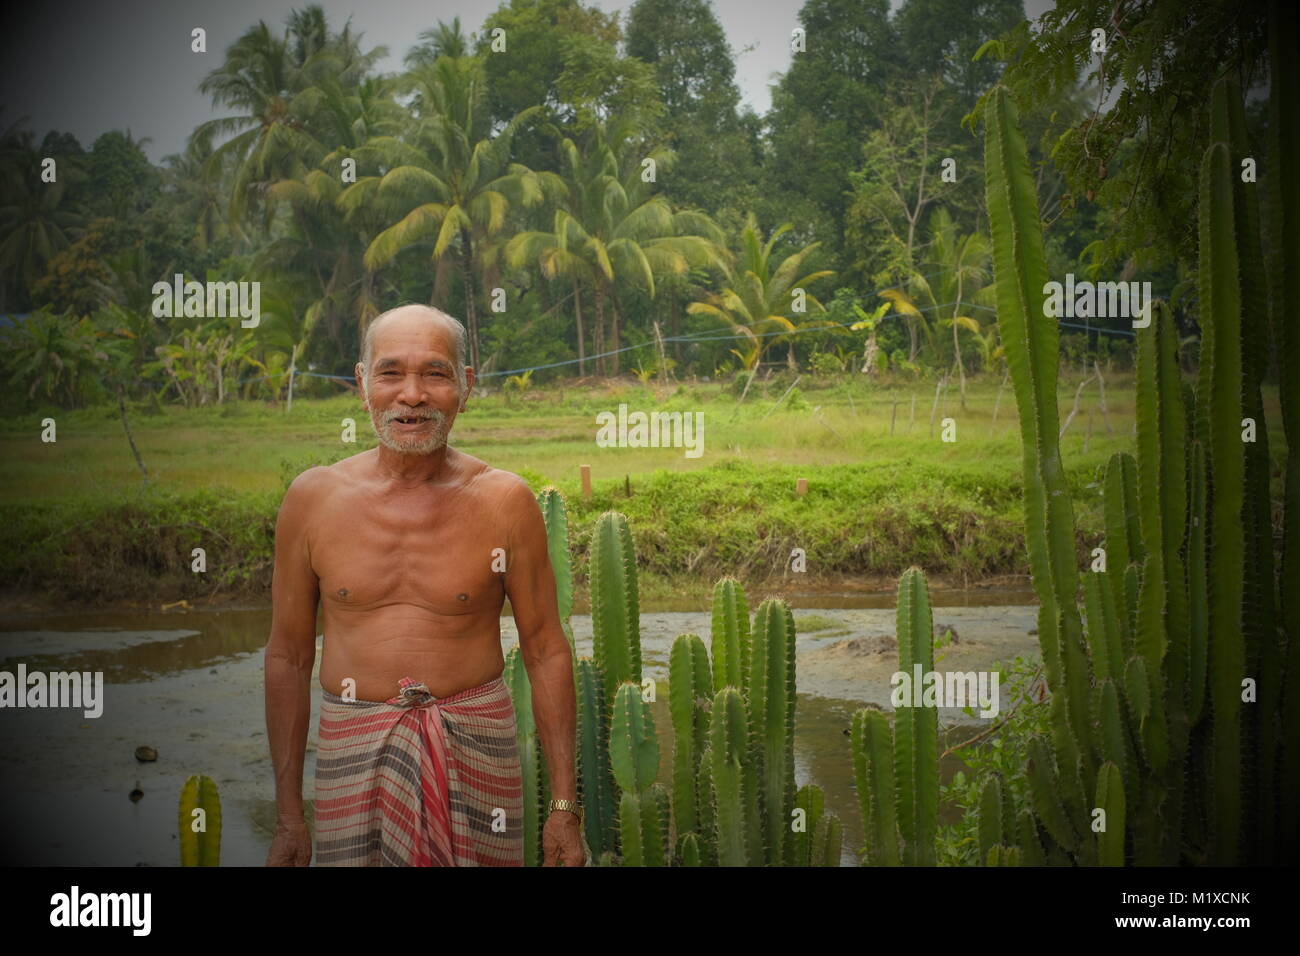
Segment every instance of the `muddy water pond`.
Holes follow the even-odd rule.
[[[219,784],[223,809],[222,865],[262,865],[274,825],[274,783],[265,730],[262,650],[271,624],[269,608],[15,617],[0,621],[0,670],[103,672],[103,714],[93,719],[72,708],[0,710],[0,863],[12,865],[178,865],[177,802],[181,785],[193,773],[206,773]],[[843,865],[855,865],[862,836],[847,733],[854,711],[864,706],[890,708],[890,677],[898,668],[891,594],[874,603],[854,598],[837,607],[823,595],[805,603],[794,599],[797,640],[796,779],[825,789],[827,806],[844,821]],[[1006,594],[1018,603],[991,604],[987,592],[935,592],[934,627],[946,635],[935,670],[972,671],[1037,652],[1035,608],[1023,591]],[[671,730],[667,707],[668,656],[673,638],[686,632],[710,639],[708,611],[642,610],[641,624],[644,676],[656,680],[654,712],[661,743],[660,779],[670,782]],[[941,747],[965,740],[988,724],[955,708],[940,708]],[[320,692],[316,677],[305,770],[306,798],[311,798]],[[577,614],[571,620],[580,655],[591,655],[591,617]],[[503,651],[518,643],[512,617],[501,618]],[[157,750],[157,761],[140,763],[134,753],[143,745]],[[940,768],[946,780],[961,764],[951,757]]]

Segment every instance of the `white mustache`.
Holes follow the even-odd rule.
[[[445,417],[441,411],[436,409],[428,412],[409,411],[405,412],[394,410],[390,410],[383,413],[383,423],[387,424],[400,418],[432,419],[440,425]]]

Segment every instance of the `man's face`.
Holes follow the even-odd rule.
[[[451,332],[439,324],[395,318],[387,321],[376,333],[370,368],[357,372],[363,383],[364,403],[379,441],[390,449],[401,454],[426,455],[440,449],[446,442],[456,415],[464,407],[455,374]]]

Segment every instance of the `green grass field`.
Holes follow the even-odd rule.
[[[458,419],[451,440],[457,448],[533,480],[577,484],[579,464],[590,464],[597,484],[656,471],[692,471],[734,459],[760,465],[859,466],[893,472],[904,487],[909,466],[925,463],[961,470],[987,470],[990,481],[1005,481],[1021,467],[1015,403],[1009,386],[1003,392],[995,428],[991,419],[999,383],[986,379],[969,382],[966,410],[961,409],[955,384],[948,389],[930,424],[935,383],[872,386],[855,380],[828,381],[803,378],[794,409],[790,399],[772,411],[785,388],[756,382],[742,405],[729,386],[712,383],[663,387],[634,385],[535,390],[509,403],[499,394],[473,400]],[[355,396],[295,401],[292,412],[261,403],[239,402],[193,409],[138,406],[130,411],[131,427],[152,482],[177,490],[226,488],[240,492],[283,489],[283,470],[299,462],[332,461],[374,446],[374,435]],[[0,494],[6,502],[32,502],[133,488],[141,482],[115,406],[87,410],[55,411],[9,418],[0,429],[0,444],[6,464],[0,475]],[[704,412],[704,455],[688,459],[682,449],[597,448],[596,412],[615,411],[621,401],[631,409]],[[1106,386],[1110,435],[1097,408],[1095,385],[1087,386],[1064,442],[1068,465],[1092,471],[1115,451],[1131,448],[1133,420],[1131,376],[1123,376]],[[57,421],[57,443],[42,444],[40,420],[48,415]],[[941,442],[940,422],[950,416],[956,423],[956,442]],[[356,420],[356,444],[342,443],[343,419]],[[1062,420],[1071,409],[1073,389],[1062,388]],[[1092,415],[1092,437],[1087,441],[1089,411]]]
[[[990,378],[970,382],[964,411],[954,383],[942,396],[931,420],[935,383],[873,385],[856,378],[804,378],[783,403],[785,384],[756,382],[742,404],[730,384],[611,384],[535,390],[509,400],[500,394],[473,399],[453,430],[452,445],[526,478],[535,491],[554,483],[569,499],[576,574],[585,574],[586,533],[597,515],[610,508],[628,515],[646,580],[703,588],[727,573],[754,584],[787,574],[794,547],[808,554],[808,580],[893,576],[912,565],[968,583],[994,575],[1028,573],[1024,550],[1021,446],[1013,394]],[[144,487],[115,407],[10,417],[0,429],[5,465],[0,472],[0,572],[28,588],[53,588],[85,598],[127,597],[146,579],[179,596],[199,593],[183,557],[202,542],[217,573],[206,575],[204,586],[264,593],[269,577],[275,513],[283,490],[299,471],[374,447],[375,437],[354,396],[296,400],[293,409],[241,402],[195,409],[135,407],[130,424],[151,481]],[[1132,375],[1114,375],[1106,383],[1107,414],[1102,416],[1095,379],[1086,386],[1062,445],[1074,499],[1081,557],[1101,536],[1100,479],[1111,454],[1134,449]],[[615,411],[622,401],[632,410],[704,413],[704,455],[689,459],[681,448],[604,448],[596,446],[597,412]],[[1077,373],[1060,382],[1062,422],[1073,408]],[[594,494],[583,500],[578,475],[581,464],[592,466]],[[49,414],[57,423],[57,442],[41,442],[41,420]],[[341,441],[345,418],[356,420],[356,444]],[[1267,395],[1270,424],[1277,423],[1276,391]],[[955,423],[955,441],[943,441],[943,419]],[[795,497],[797,479],[808,479],[808,495]],[[1268,439],[1281,444],[1280,428],[1272,427]]]

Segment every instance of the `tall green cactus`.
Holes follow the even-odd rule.
[[[536,496],[542,513],[547,534],[548,552],[556,583],[558,614],[576,660],[576,648],[570,624],[573,602],[573,587],[572,564],[568,538],[568,524],[566,504],[562,494],[555,488],[547,487]]]
[[[1097,840],[1099,862],[1104,866],[1123,866],[1125,861],[1126,808],[1125,803],[1125,792],[1120,771],[1113,763],[1105,762],[1101,766],[1097,776],[1096,807],[1104,812],[1105,828],[1098,831]]]
[[[1188,628],[1189,660],[1189,723],[1194,726],[1200,721],[1204,710],[1207,692],[1209,633],[1209,610],[1207,541],[1208,527],[1206,448],[1201,441],[1192,439],[1189,451],[1189,518],[1187,557],[1189,623]]]
[[[993,847],[1012,845],[1014,838],[1013,834],[1003,833],[1004,805],[1007,799],[1001,778],[995,775],[987,780],[981,792],[977,815],[977,838],[981,858],[987,858]]]
[[[813,844],[818,825],[825,812],[825,800],[824,791],[817,785],[809,784],[798,789],[793,806],[795,811],[802,814],[802,828],[792,830],[791,836],[792,858],[792,865],[805,866],[814,865]]]
[[[1242,634],[1244,535],[1242,526],[1243,482],[1240,309],[1238,258],[1233,231],[1233,175],[1228,148],[1223,142],[1208,146],[1201,165],[1200,222],[1200,303],[1204,321],[1213,327],[1208,418],[1212,487],[1210,538],[1210,699],[1214,714],[1214,850],[1216,859],[1229,865],[1237,861],[1242,804],[1240,770],[1241,745],[1240,688],[1246,662]]]
[[[1293,313],[1300,307],[1300,196],[1290,142],[1300,143],[1287,118],[1296,106],[1297,80],[1282,70],[1269,101],[1278,126],[1271,130],[1269,242],[1261,244],[1255,184],[1238,177],[1238,162],[1248,150],[1240,91],[1230,77],[1219,82],[1211,102],[1211,141],[1201,161],[1199,205],[1201,364],[1195,391],[1182,382],[1173,315],[1161,302],[1137,336],[1137,460],[1117,454],[1107,467],[1104,498],[1107,574],[1083,576],[1088,645],[1074,641],[1074,588],[1063,586],[1074,523],[1060,473],[1055,436],[1055,326],[1032,315],[1044,274],[1038,223],[1014,112],[1005,89],[994,90],[986,103],[986,162],[999,316],[1021,413],[1026,465],[1026,519],[1031,568],[1040,597],[1040,638],[1052,693],[1052,747],[1030,741],[1029,780],[1034,811],[1045,832],[1044,858],[1109,864],[1266,861],[1295,848],[1300,816],[1283,796],[1300,785],[1300,721],[1300,698],[1279,678],[1300,673],[1295,589],[1283,589],[1278,615],[1268,477],[1270,462],[1260,387],[1267,369],[1263,261],[1272,268],[1269,306],[1279,340],[1284,422],[1290,447],[1299,446],[1300,376],[1287,377],[1300,363]],[[1295,11],[1273,4],[1269,39],[1275,56],[1298,38]],[[1096,840],[1084,839],[1086,799],[1107,810],[1108,830]],[[1283,572],[1300,551],[1295,522],[1283,531]],[[1039,856],[1030,826],[1017,825],[1026,863]],[[1243,712],[1243,678],[1257,680],[1260,696]],[[1300,499],[1287,498],[1287,517],[1300,513]],[[1006,857],[995,843],[989,856]]]
[[[619,686],[625,681],[641,684],[641,671],[638,592],[635,555],[630,531],[625,516],[615,512],[606,512],[597,521],[592,533],[589,572],[592,616],[594,660],[603,675],[607,705],[611,707]]]
[[[676,831],[679,837],[699,828],[698,797],[697,790],[702,737],[707,731],[707,712],[704,708],[713,693],[707,649],[699,636],[684,633],[675,639],[670,654],[669,696],[671,717],[674,731],[673,776],[673,809]]]
[[[591,660],[584,658],[575,663],[577,690],[577,714],[579,738],[577,761],[586,839],[592,855],[597,858],[605,851],[616,847],[616,808],[612,772],[609,764],[608,727],[604,705],[603,679],[597,667]]]
[[[747,866],[750,862],[750,831],[758,822],[747,820],[750,810],[746,797],[744,780],[745,764],[749,757],[748,734],[748,720],[744,700],[735,688],[725,687],[714,695],[710,717],[710,777],[714,797],[717,855],[719,866]]]
[[[700,753],[699,776],[697,789],[698,797],[697,809],[699,832],[699,846],[701,865],[713,866],[718,864],[718,856],[716,790],[713,784],[713,764],[711,747],[707,739]],[[711,711],[705,716],[710,730],[712,718]]]
[[[1118,607],[1123,611],[1119,619],[1126,657],[1134,642],[1127,608],[1136,602],[1136,580],[1132,581],[1133,591],[1129,592],[1128,570],[1132,561],[1141,562],[1145,556],[1145,549],[1142,543],[1137,502],[1137,472],[1135,459],[1127,453],[1117,451],[1108,462],[1105,477],[1104,502],[1107,572]]]
[[[814,830],[809,856],[809,866],[839,867],[843,841],[843,833],[841,821],[832,813],[824,813],[818,820]]]
[[[513,647],[506,657],[503,678],[513,701],[516,723],[516,741],[519,755],[523,796],[523,815],[524,857],[526,866],[540,866],[542,861],[541,830],[545,821],[541,754],[531,697],[531,687],[519,647]]]
[[[1270,308],[1277,346],[1280,383],[1279,396],[1288,453],[1284,481],[1281,582],[1300,581],[1300,325],[1295,317],[1300,316],[1300,171],[1295,167],[1300,150],[1300,125],[1293,120],[1300,108],[1300,80],[1294,68],[1294,51],[1300,44],[1300,18],[1293,4],[1272,0],[1269,12],[1269,58],[1271,66],[1268,135],[1269,170],[1264,178],[1270,193],[1268,225],[1268,258],[1272,282]],[[1300,587],[1282,587],[1280,617],[1288,641],[1283,700],[1280,707],[1281,774],[1279,791],[1293,800],[1300,787],[1300,685]],[[1293,810],[1283,815],[1278,834],[1288,860],[1300,857],[1300,814]]]
[[[1087,690],[1091,681],[1075,594],[1078,584],[1073,509],[1060,455],[1056,388],[1059,364],[1059,332],[1056,322],[1043,314],[1043,293],[1048,279],[1035,186],[1011,96],[1001,85],[993,90],[985,107],[987,200],[991,230],[998,322],[1019,409],[1024,463],[1027,544],[1033,582],[1039,597],[1039,639],[1052,695],[1050,709],[1058,761],[1069,768],[1082,758],[1085,770],[1093,770],[1095,757],[1088,746]]]
[[[658,771],[659,751],[653,720],[642,699],[640,686],[625,682],[617,689],[610,726],[609,756],[614,778],[620,789],[619,827],[625,866],[665,866],[668,823],[666,798],[654,782]]]
[[[894,735],[884,712],[863,708],[854,713],[851,725],[851,742],[854,764],[855,781],[866,838],[866,858],[869,865],[896,866],[900,864],[894,758]]]
[[[910,701],[896,709],[895,732],[896,747],[895,774],[898,797],[898,824],[904,840],[904,862],[909,865],[934,865],[938,806],[938,750],[937,707],[913,706]],[[901,576],[898,591],[896,623],[900,670],[913,682],[919,672],[923,676],[933,671],[933,625],[927,583],[919,568],[911,568]]]
[[[217,785],[208,775],[192,775],[184,784],[180,793],[178,819],[181,866],[219,866],[222,819],[221,805]]]
[[[733,686],[743,692],[747,686],[749,666],[750,632],[749,613],[744,590],[734,578],[724,578],[716,584],[713,595],[712,610],[712,644],[714,691],[720,690],[726,686]]]
[[[757,781],[761,787],[762,839],[767,865],[780,865],[787,861],[790,830],[790,816],[794,795],[793,737],[795,704],[795,632],[785,603],[771,598],[759,605],[753,625],[747,698],[752,750]]]

